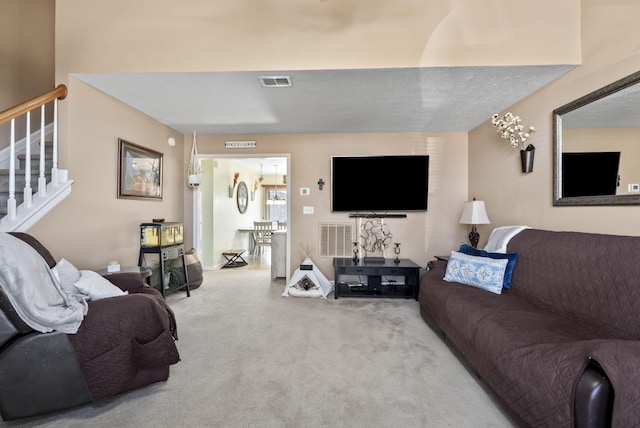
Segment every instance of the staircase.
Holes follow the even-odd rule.
[[[11,122],[11,133],[9,146],[0,151],[0,231],[26,231],[49,212],[54,207],[70,194],[72,181],[66,179],[67,171],[57,169],[57,100],[66,98],[66,87],[61,85],[52,91],[0,113],[0,123]],[[19,141],[15,141],[15,119],[21,117],[26,117],[25,137]],[[32,133],[30,121],[31,112],[39,107],[41,117],[40,128]],[[45,109],[47,103],[54,105],[53,123],[45,125]]]
[[[15,173],[15,198],[18,206],[24,202],[24,190],[26,183],[25,172],[26,154],[22,153],[17,155],[18,164]],[[7,167],[0,169],[0,217],[6,216],[8,212],[7,205],[9,197],[9,189],[10,171]],[[38,192],[39,172],[40,159],[31,160],[30,188],[31,186],[33,194]],[[51,181],[51,170],[53,162],[53,152],[51,144],[47,145],[45,142],[45,178],[47,183]]]

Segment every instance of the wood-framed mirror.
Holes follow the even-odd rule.
[[[553,165],[553,206],[640,205],[640,83],[640,71],[628,76],[554,110],[553,115],[553,138],[554,142]]]

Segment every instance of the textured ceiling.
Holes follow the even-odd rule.
[[[325,70],[298,70],[184,73],[139,73],[73,74],[80,80],[184,134],[196,131],[200,134],[261,134],[383,132],[466,132],[572,69],[574,65],[550,65],[545,66],[440,67],[420,68]],[[265,75],[291,75],[292,87],[264,88],[257,77]]]
[[[581,107],[573,111],[563,115],[562,124],[563,128],[640,128],[640,85],[637,83],[622,90],[610,94]]]

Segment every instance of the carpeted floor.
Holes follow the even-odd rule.
[[[245,267],[205,272],[205,282],[188,297],[182,291],[166,297],[176,314],[180,339],[178,343],[182,361],[172,367],[169,380],[101,402],[44,417],[0,424],[13,427],[288,427],[506,427],[513,426],[484,391],[420,317],[417,302],[413,300],[363,299],[321,299],[281,297],[284,280],[270,281],[270,272],[252,263]]]

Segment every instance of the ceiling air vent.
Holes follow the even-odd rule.
[[[290,76],[260,76],[259,79],[263,87],[288,87],[292,86]]]

